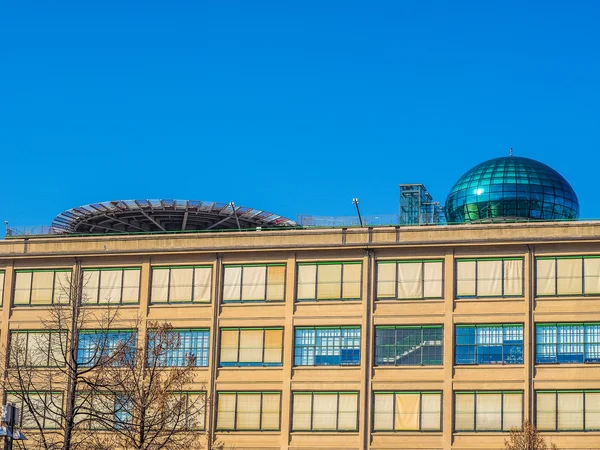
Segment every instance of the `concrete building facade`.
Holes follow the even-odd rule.
[[[216,431],[219,439],[237,449],[501,449],[508,430],[526,419],[536,423],[548,439],[563,449],[591,449],[600,446],[600,225],[595,222],[472,224],[449,226],[269,230],[160,234],[14,237],[0,241],[2,296],[0,345],[4,354],[15,332],[39,330],[49,304],[56,300],[52,287],[79,262],[95,281],[88,285],[98,306],[108,291],[120,306],[120,324],[126,329],[137,317],[141,318],[140,340],[148,321],[168,321],[176,329],[203,333],[196,381],[189,391],[205,391],[215,401],[206,415],[205,427]]]

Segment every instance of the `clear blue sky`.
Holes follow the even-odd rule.
[[[481,161],[513,152],[547,163],[565,176],[578,193],[583,217],[600,218],[598,191],[600,152],[600,2],[386,1],[136,1],[5,1],[0,12],[0,116],[1,180],[0,218],[14,225],[45,225],[65,209],[97,201],[140,198],[174,198],[229,202],[264,209],[295,219],[296,214],[353,215],[352,197],[359,197],[363,214],[395,213],[398,208],[398,183],[423,183],[440,202],[462,172]]]

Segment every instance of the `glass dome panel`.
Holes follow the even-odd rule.
[[[579,217],[579,206],[576,194],[568,182],[556,171],[543,163],[527,158],[511,156],[493,159],[479,164],[461,176],[448,195],[446,202],[446,216],[448,223],[459,223],[479,221],[545,220],[573,220]]]

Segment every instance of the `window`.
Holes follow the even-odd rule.
[[[170,303],[209,303],[211,298],[211,288],[212,266],[181,266],[177,267],[152,267],[151,304]]]
[[[220,366],[282,366],[283,328],[221,328],[221,339]]]
[[[376,327],[375,332],[376,347],[375,352],[375,365],[441,365],[443,361],[443,328],[440,324],[432,326],[384,326]]]
[[[148,347],[148,364],[152,366],[155,358],[156,358],[157,365],[165,367],[180,367],[188,365],[195,358],[194,366],[199,367],[207,367],[209,354],[209,329],[196,329],[182,330],[174,329],[158,336],[155,333],[149,332]]]
[[[63,395],[61,392],[48,392],[41,391],[37,392],[8,392],[6,395],[6,403],[12,402],[19,408],[19,417],[16,426],[20,428],[27,429],[41,428],[44,429],[58,429],[61,425],[61,418]]]
[[[456,364],[523,364],[523,325],[519,324],[512,324],[508,325],[456,325]]]
[[[76,397],[76,405],[79,409],[78,413],[75,419],[79,428],[94,430],[108,430],[114,427],[125,427],[129,426],[132,420],[132,403],[123,396],[93,391],[79,391]]]
[[[71,276],[71,269],[51,269],[47,270],[19,270],[15,271],[15,278],[14,297],[13,302],[14,306],[33,306],[65,303],[69,303]]]
[[[3,302],[4,286],[5,276],[5,272],[4,270],[0,270],[0,306],[2,306]]]
[[[293,392],[293,408],[292,431],[358,431],[358,392]]]
[[[600,323],[568,323],[564,324],[536,324],[536,363],[596,363],[600,362]]]
[[[175,402],[181,402],[180,408],[171,408],[171,410],[181,410],[183,414],[182,417],[180,427],[185,427],[190,429],[201,430],[205,430],[205,421],[207,402],[205,392],[181,392],[181,393],[172,394]]]
[[[374,431],[441,431],[442,427],[441,417],[442,411],[442,397],[441,392],[374,392]]]
[[[360,327],[297,327],[295,330],[295,366],[320,366],[331,365],[335,366],[346,365],[360,365]]]
[[[81,331],[79,337],[79,344],[77,354],[77,363],[83,366],[92,366],[96,364],[100,358],[110,359],[114,358],[116,365],[124,358],[128,358],[135,352],[137,341],[137,333],[134,331],[118,330],[120,331]]]
[[[259,264],[257,265],[250,264],[246,265],[228,265],[224,266],[224,275],[223,298],[223,302],[280,302],[284,301],[285,273],[285,264]]]
[[[541,296],[597,295],[600,295],[600,256],[585,256],[569,257],[542,257],[536,258],[536,295]]]
[[[217,430],[246,431],[278,431],[280,427],[281,392],[217,392]]]
[[[13,367],[55,367],[64,366],[65,360],[64,361],[67,333],[55,331],[55,332],[39,330],[33,331],[11,331],[10,338],[10,366]]]
[[[139,303],[140,282],[141,268],[102,268],[100,269],[83,269],[83,303],[90,304],[101,304],[114,303],[118,304],[135,303]]]
[[[510,431],[511,427],[522,427],[523,407],[523,395],[521,391],[479,391],[477,392],[455,392],[455,431]]]
[[[415,261],[378,261],[377,266],[377,299],[418,299],[439,298],[443,298],[443,260],[417,260]]]
[[[361,294],[362,262],[320,262],[318,263],[298,263],[297,292],[297,301],[344,300],[361,300]]]
[[[456,294],[458,298],[467,297],[518,297],[523,296],[523,258],[503,258],[493,259],[489,259],[460,259],[456,261],[457,280]]]
[[[573,390],[569,391],[536,391],[536,426],[541,431],[600,431],[600,390]]]

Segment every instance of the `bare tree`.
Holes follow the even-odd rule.
[[[141,340],[144,344],[120,353],[119,357],[103,369],[103,384],[108,390],[93,399],[89,423],[114,431],[110,433],[96,433],[91,436],[97,449],[122,448],[137,450],[173,450],[199,447],[204,428],[208,401],[204,388],[189,390],[193,385],[198,355],[187,353],[181,335],[167,323],[148,322],[147,339]],[[209,448],[219,449],[219,443],[212,439]],[[116,414],[112,413],[113,405],[118,405]]]
[[[2,383],[8,401],[16,402],[21,410],[22,424],[33,431],[28,434],[27,448],[50,450],[82,450],[88,448],[84,433],[79,433],[79,423],[86,413],[80,393],[102,390],[102,368],[119,359],[129,344],[125,343],[115,346],[109,341],[108,336],[118,318],[118,306],[112,305],[100,308],[87,308],[86,301],[84,274],[78,262],[70,277],[59,281],[60,301],[48,307],[41,319],[42,329],[34,333],[13,332],[7,354],[3,357],[7,365]],[[95,330],[93,341],[85,354],[77,354],[83,331],[90,328]]]
[[[543,438],[540,434],[535,425],[525,420],[521,428],[515,428],[511,429],[509,437],[505,442],[504,450],[559,450],[555,444],[548,446]]]

